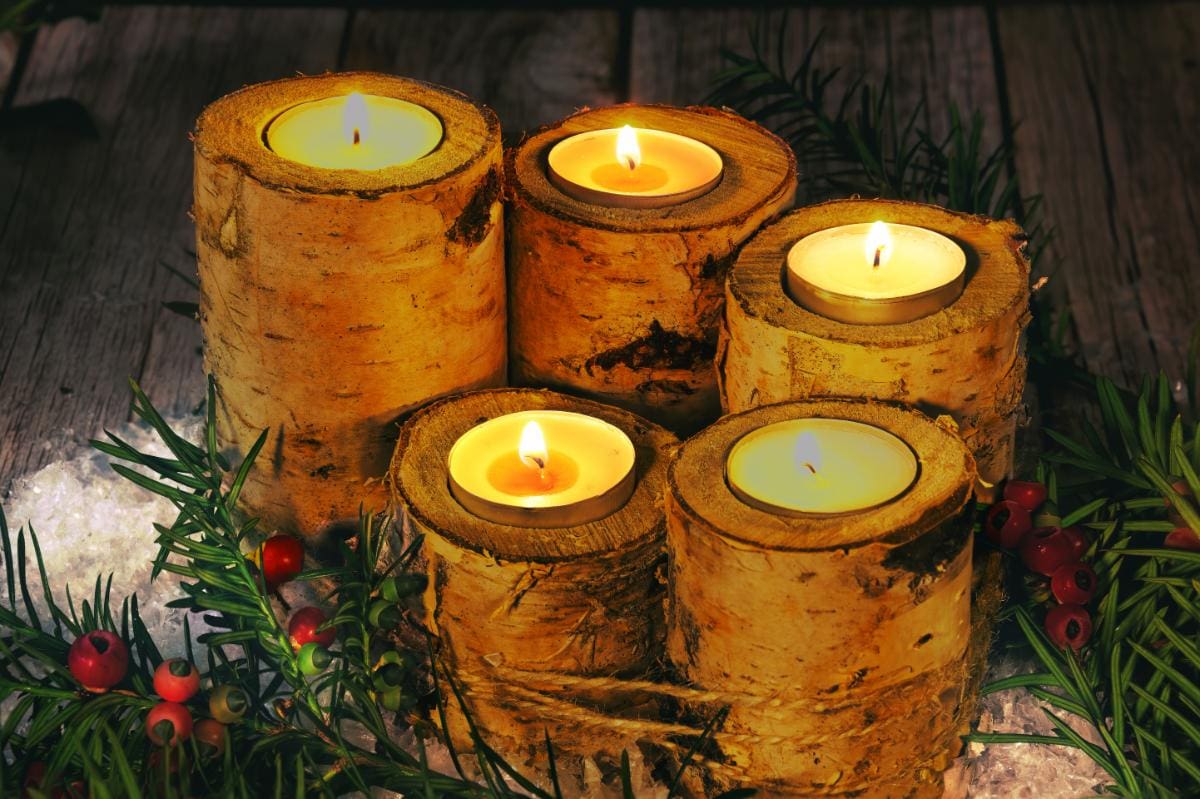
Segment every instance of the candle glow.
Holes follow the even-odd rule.
[[[553,184],[566,194],[584,202],[614,207],[639,208],[655,208],[679,204],[708,192],[719,183],[723,169],[722,158],[711,147],[694,139],[670,132],[636,128],[626,123],[623,127],[591,131],[568,137],[551,148],[548,157],[548,177]]]
[[[617,136],[615,152],[618,163],[626,163],[631,171],[636,170],[642,160],[641,152],[636,131],[629,125],[625,125],[620,130]]]
[[[954,241],[934,231],[913,226],[875,221],[834,227],[804,236],[792,246],[787,257],[787,290],[792,299],[808,309],[838,321],[861,324],[894,324],[911,321],[941,310],[959,297],[965,284],[966,253]]]
[[[325,98],[302,103],[284,111],[268,124],[265,136],[269,148],[282,158],[310,166],[329,169],[376,170],[410,163],[433,151],[442,141],[444,131],[438,117],[424,107],[396,98],[352,92],[348,95]]]
[[[538,527],[566,526],[600,518],[623,505],[634,488],[633,469],[635,456],[631,439],[617,427],[585,414],[557,411],[524,411],[501,416],[472,427],[453,444],[447,460],[451,493],[469,512],[499,523]]]
[[[918,474],[918,460],[910,447],[895,435],[872,425],[841,419],[805,418],[769,424],[742,437],[731,448],[726,461],[726,481],[733,493],[746,504],[781,515],[827,515],[859,512],[893,501],[910,487]]]

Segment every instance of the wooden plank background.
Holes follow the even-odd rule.
[[[128,376],[140,381],[158,404],[175,413],[194,407],[202,396],[198,326],[164,308],[164,301],[195,301],[193,288],[169,269],[193,274],[189,128],[204,104],[245,83],[302,72],[357,68],[396,72],[459,87],[498,109],[508,139],[577,108],[626,100],[687,103],[704,101],[724,47],[743,48],[755,13],[736,10],[372,11],[127,6],[106,9],[98,22],[66,21],[36,32],[25,68],[17,71],[0,126],[0,497],[13,478],[56,458],[54,442],[86,436],[128,419]],[[1089,367],[1125,381],[1152,369],[1182,378],[1187,335],[1200,316],[1200,151],[1193,142],[1200,119],[1200,74],[1194,45],[1200,33],[1200,4],[1143,3],[844,8],[833,4],[787,14],[784,41],[797,55],[824,29],[820,62],[851,75],[891,69],[902,101],[928,91],[936,129],[938,109],[946,99],[985,112],[992,142],[1011,135],[1018,147],[1015,168],[1025,191],[1040,191],[1056,234],[1052,254],[1061,264],[1050,285],[1074,316],[1073,334]],[[86,113],[89,125],[71,113],[16,118],[9,112],[64,98]],[[16,52],[15,40],[0,38],[0,93],[7,83]]]

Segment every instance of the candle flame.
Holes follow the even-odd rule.
[[[821,467],[821,454],[818,440],[812,432],[806,431],[798,436],[795,448],[795,461],[801,473],[807,475],[816,475]]]
[[[545,470],[548,460],[548,452],[543,432],[539,424],[535,421],[530,421],[523,427],[518,446],[518,454],[520,459],[527,467],[541,471]]]
[[[368,130],[368,111],[365,99],[361,93],[355,92],[346,97],[343,115],[343,128],[346,140],[350,145],[358,145],[366,137]]]
[[[636,130],[629,125],[625,125],[618,133],[616,145],[616,157],[619,162],[627,165],[631,171],[637,168],[641,163],[642,158]]]
[[[887,224],[882,221],[876,221],[872,226],[867,236],[864,250],[867,262],[874,268],[882,267],[890,260],[893,248],[892,238]]]

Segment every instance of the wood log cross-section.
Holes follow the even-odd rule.
[[[554,723],[510,684],[493,678],[490,665],[552,676],[640,677],[660,664],[663,647],[662,581],[664,524],[661,500],[668,458],[677,441],[671,433],[624,410],[546,390],[493,388],[444,399],[414,414],[402,428],[389,475],[395,511],[404,514],[414,533],[421,534],[429,581],[424,599],[426,624],[439,641],[439,655],[452,680],[463,688],[465,701],[487,744],[518,762],[545,765],[545,730],[549,728],[556,752],[591,757],[601,750],[618,757],[621,746],[612,738],[569,723]],[[447,456],[455,441],[475,425],[504,414],[529,410],[560,410],[587,414],[623,429],[634,443],[636,486],[628,503],[608,516],[589,523],[556,529],[515,527],[475,517],[454,499],[449,486]],[[448,710],[449,735],[459,748],[473,748],[463,716],[452,701]],[[622,703],[602,692],[575,698],[602,712]]]
[[[379,508],[387,499],[382,484],[400,418],[431,399],[458,391],[505,383],[506,327],[501,190],[502,147],[496,115],[456,92],[416,81],[366,72],[286,79],[245,88],[211,104],[200,117],[195,132],[195,213],[206,365],[218,388],[218,435],[221,446],[242,456],[265,428],[271,433],[241,496],[246,507],[269,527],[310,535],[357,514],[361,503]],[[445,138],[431,153],[412,162],[370,171],[320,169],[281,158],[264,145],[264,129],[279,112],[304,102],[353,92],[399,98],[427,107],[441,119]]]
[[[758,233],[740,252],[728,280],[726,314],[718,356],[723,406],[729,413],[783,400],[841,396],[878,399],[914,405],[932,415],[951,414],[976,458],[983,496],[1010,473],[1013,465],[1014,440],[1026,382],[1024,330],[1029,321],[1029,263],[1024,253],[1025,235],[1014,222],[993,220],[915,203],[877,200],[838,200],[796,210]],[[932,315],[900,324],[850,324],[829,319],[796,304],[785,291],[782,278],[788,250],[801,237],[836,226],[880,220],[923,227],[943,234],[958,243],[967,255],[966,287],[956,301]]]
[[[697,688],[738,693],[771,701],[733,703],[716,739],[718,768],[703,771],[705,796],[748,785],[766,796],[941,797],[941,774],[959,750],[960,725],[975,712],[969,660],[972,558],[971,499],[976,470],[970,453],[951,427],[907,408],[865,400],[828,400],[781,403],[727,416],[683,444],[670,465],[666,497],[668,553],[668,656],[680,679]],[[847,514],[793,517],[765,511],[739,501],[725,480],[725,462],[731,447],[744,435],[774,422],[810,417],[854,420],[881,428],[905,441],[918,457],[919,475],[907,493],[877,508]]]
[[[507,154],[511,377],[515,385],[544,385],[623,406],[679,433],[691,433],[717,417],[719,406],[713,364],[726,275],[735,250],[761,226],[791,204],[796,188],[796,160],[787,145],[773,134],[733,113],[710,108],[621,105],[581,112],[539,131]],[[548,151],[565,137],[592,130],[626,126],[683,134],[708,144],[719,153],[725,165],[721,182],[708,193],[678,205],[654,209],[613,208],[575,200],[550,183],[546,166]]]

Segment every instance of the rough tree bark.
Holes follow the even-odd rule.
[[[973,711],[974,698],[967,691],[972,535],[968,510],[975,476],[973,459],[948,422],[942,425],[912,410],[875,402],[827,400],[778,404],[726,417],[682,445],[669,471],[666,503],[669,553],[668,654],[680,677],[697,687],[744,694],[764,701],[734,703],[718,740],[720,767],[708,767],[702,789],[707,795],[738,785],[753,786],[769,796],[941,797],[941,773],[958,751],[959,721]],[[886,429],[907,442],[919,457],[920,474],[906,494],[876,509],[836,516],[792,518],[759,510],[738,500],[725,482],[724,465],[730,448],[742,435],[771,422],[811,416],[857,420]]]
[[[591,396],[632,410],[675,431],[689,434],[717,417],[719,407],[713,363],[726,274],[734,251],[763,224],[791,204],[796,184],[795,158],[785,143],[762,128],[730,112],[706,108],[624,105],[581,112],[541,130],[507,154],[511,376],[515,384],[545,385]],[[547,178],[546,159],[549,148],[569,135],[627,124],[683,134],[707,143],[719,152],[725,164],[722,182],[705,195],[673,207],[637,210],[605,207],[578,201],[560,192]]]
[[[1026,378],[1023,331],[1029,320],[1029,265],[1023,251],[1025,236],[1013,221],[997,221],[916,203],[844,199],[796,210],[755,236],[742,251],[732,269],[727,288],[727,308],[718,357],[724,408],[730,413],[781,400],[836,396],[872,398],[911,404],[933,415],[951,414],[976,457],[983,495],[1012,471],[1014,440]],[[782,276],[788,250],[801,237],[833,226],[879,220],[934,229],[956,241],[967,253],[967,284],[959,299],[940,312],[903,324],[868,325],[840,323],[804,309],[784,292]]]
[[[439,639],[439,655],[451,678],[462,687],[473,718],[490,746],[522,762],[545,761],[544,729],[549,727],[556,751],[589,756],[610,749],[615,742],[591,729],[551,722],[510,683],[493,679],[492,667],[554,674],[623,677],[643,676],[660,661],[663,648],[662,581],[664,523],[661,502],[667,459],[677,440],[665,430],[623,410],[545,390],[505,389],[474,392],[440,401],[414,414],[402,429],[389,476],[396,511],[405,513],[414,533],[424,534],[423,552],[430,580],[425,596],[425,623]],[[497,524],[472,515],[453,498],[448,487],[447,454],[458,437],[480,422],[508,413],[538,408],[583,412],[621,427],[636,447],[636,489],[626,506],[595,522],[561,529],[534,529]],[[458,746],[473,749],[461,712],[449,702],[449,734]],[[596,709],[611,709],[611,702],[603,695],[574,697]]]
[[[501,195],[502,159],[499,124],[494,114],[458,93],[415,81],[366,72],[283,80],[244,88],[211,104],[200,117],[195,131],[195,206],[206,369],[217,379],[220,446],[242,456],[264,428],[271,433],[241,496],[246,507],[270,526],[309,535],[357,514],[360,503],[378,506],[387,499],[380,488],[401,416],[433,398],[464,389],[504,384],[506,323]],[[278,157],[264,144],[263,131],[276,114],[300,102],[353,92],[404,98],[433,110],[442,120],[446,135],[437,150],[411,163],[373,171],[318,169]]]

